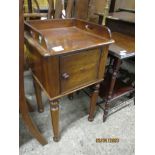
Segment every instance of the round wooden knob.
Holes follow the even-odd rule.
[[[69,74],[65,73],[63,73],[62,76],[63,79],[68,79],[69,78]]]

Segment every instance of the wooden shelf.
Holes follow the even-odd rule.
[[[110,101],[111,101],[115,99],[128,94],[134,91],[134,87],[128,84],[127,84],[124,82],[119,78],[117,78],[113,92],[112,97]],[[108,74],[107,75],[105,79],[101,85],[100,87],[100,91],[99,96],[104,99],[108,96],[108,94],[107,96],[108,90],[110,83],[111,78],[111,74],[110,73]]]

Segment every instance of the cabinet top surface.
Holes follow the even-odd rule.
[[[59,28],[49,29],[41,30],[41,32],[45,37],[47,40],[47,47],[49,51],[60,52],[60,51],[67,52],[74,50],[84,49],[90,47],[98,46],[101,45],[107,41],[107,39],[106,38],[102,38],[96,35],[94,35],[88,32],[83,31],[76,27],[67,27],[63,28]]]
[[[57,20],[37,21],[26,23],[26,25],[31,29],[28,29],[29,32],[34,31],[34,35],[35,34],[35,32],[37,37],[37,33],[39,38],[31,36],[32,40],[33,39],[37,42],[39,42],[40,36],[45,39],[45,45],[44,47],[49,55],[57,55],[76,51],[81,50],[98,47],[101,46],[113,43],[113,41],[111,37],[111,34],[109,29],[103,26],[101,26],[83,21],[77,20],[73,20],[69,19],[67,20]]]

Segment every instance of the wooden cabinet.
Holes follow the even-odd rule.
[[[60,58],[60,73],[61,89],[61,93],[75,89],[86,84],[91,84],[89,83],[94,82],[98,79],[99,79],[97,75],[98,73],[99,62],[100,54],[100,50],[98,49],[92,49],[94,50],[90,50],[82,52],[81,52],[74,54],[67,55]]]
[[[97,25],[80,20],[74,19],[66,19],[64,20],[54,20],[34,21],[30,21],[25,24],[25,41],[29,50],[30,63],[34,78],[47,95],[49,99],[51,105],[51,112],[53,128],[55,129],[55,140],[59,139],[58,138],[58,131],[57,124],[55,119],[56,115],[52,110],[54,109],[58,109],[58,99],[63,96],[92,85],[95,85],[94,95],[92,97],[89,116],[89,120],[92,121],[95,110],[95,107],[98,94],[99,84],[103,79],[104,72],[108,51],[109,44],[114,42],[111,38],[110,30],[106,27]]]

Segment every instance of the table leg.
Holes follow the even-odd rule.
[[[106,100],[104,109],[103,122],[105,122],[107,118],[108,114],[109,107],[110,101],[112,97],[112,95],[114,88],[116,80],[117,74],[119,70],[121,64],[121,60],[117,58],[114,60],[113,69],[113,71],[111,80],[108,91],[108,94],[105,100]]]
[[[90,105],[90,109],[89,114],[88,121],[93,121],[94,119],[94,114],[96,110],[96,105],[98,96],[99,90],[100,85],[98,84],[96,85],[95,85],[93,93],[91,97]]]
[[[50,101],[50,106],[51,118],[53,129],[54,136],[53,139],[55,142],[58,142],[60,138],[59,131],[59,101],[57,100],[53,101]]]
[[[36,97],[36,99],[38,107],[38,112],[42,113],[43,111],[44,113],[44,107],[42,103],[41,89],[40,87],[34,78],[33,79],[34,86]]]

